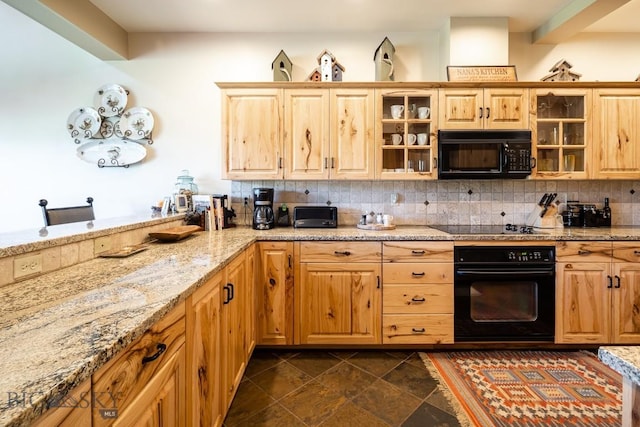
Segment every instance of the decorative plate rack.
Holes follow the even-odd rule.
[[[146,156],[146,145],[153,144],[152,132],[154,124],[154,118],[150,111],[142,107],[133,107],[126,109],[129,92],[118,84],[107,84],[99,88],[95,93],[93,105],[77,108],[69,116],[67,123],[67,128],[74,142],[79,145],[77,149],[77,154],[82,160],[96,164],[100,167],[128,167],[132,164],[142,161]]]

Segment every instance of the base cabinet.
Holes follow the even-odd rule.
[[[640,304],[640,267],[637,262],[640,257],[640,245],[630,242],[558,242],[557,247],[556,331],[556,343],[589,344],[640,344],[640,315],[638,311]]]
[[[384,242],[383,247],[383,310],[382,333],[383,344],[445,344],[454,342],[453,333],[453,242],[402,242]]]
[[[220,390],[220,363],[221,359],[220,342],[220,320],[221,290],[224,285],[224,271],[218,273],[204,285],[193,293],[187,301],[187,315],[186,319],[187,331],[187,355],[188,377],[187,400],[189,404],[187,416],[187,426],[221,426],[223,419],[222,402]]]
[[[381,242],[346,242],[295,242],[295,257],[301,261],[296,264],[295,284],[296,316],[296,344],[377,344],[381,342],[380,336],[381,268]]]
[[[93,406],[92,426],[163,425],[181,425],[186,421],[185,383],[185,305],[182,303],[154,325],[140,338],[99,370],[92,378],[92,391],[103,396],[112,396],[113,407],[109,408],[105,400],[101,400],[102,404]]]
[[[294,324],[293,311],[294,280],[293,265],[293,242],[258,242],[257,246],[255,291],[256,295],[256,321],[257,343],[265,345],[290,345],[294,343],[293,328]]]

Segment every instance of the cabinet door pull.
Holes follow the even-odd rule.
[[[141,361],[143,365],[147,363],[151,362],[157,359],[165,352],[167,347],[166,344],[162,343],[158,343],[156,347],[157,349],[156,353],[150,356],[146,356],[142,358],[142,361]]]
[[[532,156],[530,159],[530,168],[532,169],[536,167],[537,165],[537,158],[536,158]]]
[[[229,301],[233,300],[235,296],[235,288],[234,284],[230,283],[228,283],[228,285],[230,288],[230,296]]]
[[[412,328],[412,332],[417,333],[423,333],[425,332],[425,328]]]
[[[490,115],[490,107],[486,107],[486,119],[489,119]]]
[[[324,159],[324,169],[328,169],[328,159],[326,156]]]
[[[292,256],[290,255],[288,255],[288,264],[289,268],[292,268]]]
[[[339,255],[348,256],[352,254],[348,251],[334,251],[335,256],[336,255]]]
[[[421,277],[425,275],[425,273],[423,272],[415,273],[417,272],[413,272],[411,273],[413,277]]]
[[[616,281],[616,285],[615,288],[619,289],[621,286],[621,280],[620,276],[616,275],[615,277]]]
[[[438,160],[435,156],[433,159],[433,164],[434,164],[433,168],[436,169],[438,168]]]
[[[412,297],[411,301],[414,302],[424,302],[427,300],[423,297]]]
[[[608,282],[609,282],[607,286],[607,288],[611,289],[613,286],[613,278],[611,276],[607,276]]]
[[[224,300],[223,301],[223,305],[225,305],[229,303],[230,301],[230,288],[228,285],[224,285],[223,288],[223,289],[225,292]]]
[[[425,251],[423,250],[413,250],[411,251],[412,255],[424,255],[425,253]]]
[[[483,116],[483,109],[481,106],[479,109],[479,118],[482,118]]]
[[[587,255],[591,254],[591,251],[587,250],[578,250],[578,255]]]
[[[333,157],[331,157],[331,169],[335,169],[335,158]]]
[[[640,256],[640,251],[638,250],[634,250],[633,254],[637,256]]]
[[[377,280],[377,289],[380,289],[381,287],[381,281],[380,276],[376,276]]]
[[[281,157],[279,157],[278,162],[278,167],[279,169],[283,169],[283,158]]]

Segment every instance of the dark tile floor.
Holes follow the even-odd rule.
[[[397,426],[407,427],[428,426],[452,427],[460,425],[446,399],[439,390],[437,380],[432,378],[416,352],[355,351],[280,351],[269,349],[256,349],[248,365],[244,377],[224,423],[224,427],[249,426],[281,427],[330,426],[370,427]]]

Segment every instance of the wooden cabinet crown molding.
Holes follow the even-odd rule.
[[[510,82],[427,82],[423,81],[409,82],[318,82],[303,81],[305,82],[216,82],[217,87],[221,89],[242,89],[273,88],[298,89],[356,88],[381,89],[385,88],[404,89],[419,89],[458,88],[462,89],[469,88],[510,88],[551,89],[555,88],[560,89],[572,88],[579,89],[596,89],[600,88],[609,89],[617,88],[622,89],[640,89],[640,82],[550,82],[532,81]]]

